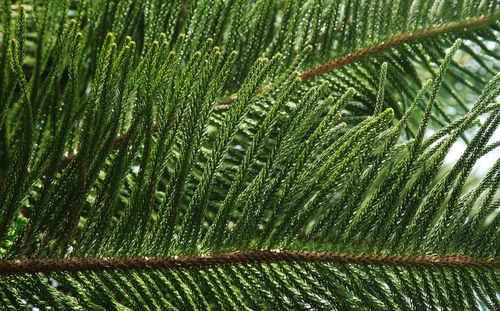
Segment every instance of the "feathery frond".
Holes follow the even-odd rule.
[[[145,310],[268,309],[359,310],[411,309],[500,310],[500,163],[496,133],[500,123],[500,2],[495,0],[473,1],[328,0],[130,1],[7,1],[1,1],[0,52],[0,303],[3,309]],[[451,165],[447,159],[457,142],[467,146]],[[477,174],[474,168],[485,158],[493,158],[485,174]]]

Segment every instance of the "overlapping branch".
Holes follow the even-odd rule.
[[[468,28],[486,25],[495,21],[500,18],[500,13],[496,13],[491,15],[485,16],[471,21],[457,22],[451,23],[437,27],[431,27],[422,29],[418,31],[401,34],[394,37],[386,41],[373,46],[343,56],[305,71],[299,75],[303,81],[308,80],[354,62],[384,51],[409,43],[447,33],[463,30]],[[230,105],[236,98],[234,95],[218,101],[217,105],[221,106],[226,105]],[[61,168],[67,167],[74,155],[68,155],[61,160]],[[122,143],[126,134],[120,134],[115,141],[114,148],[118,148]],[[158,128],[156,123],[152,130],[157,131]],[[267,89],[267,87],[263,87],[260,91]]]

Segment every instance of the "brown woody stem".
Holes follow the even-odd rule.
[[[434,267],[465,268],[483,268],[496,269],[500,268],[500,258],[488,259],[482,259],[463,256],[451,255],[437,256],[429,255],[417,257],[409,257],[367,254],[353,254],[334,252],[323,252],[288,250],[247,250],[243,251],[187,256],[151,257],[93,258],[69,258],[35,259],[0,261],[0,275],[17,275],[29,273],[69,272],[86,271],[121,270],[199,268],[232,264],[284,262],[311,262],[384,266],[419,267],[427,268]]]
[[[404,33],[393,37],[384,42],[378,44],[340,57],[328,62],[307,70],[300,74],[302,81],[305,81],[336,69],[343,66],[373,55],[404,44],[413,42],[418,40],[432,37],[446,33],[458,31],[472,27],[477,27],[491,23],[500,18],[500,12],[492,14],[471,21],[457,22],[447,24],[437,27],[432,27],[426,28],[413,32]],[[217,104],[222,105],[227,105],[235,101],[236,96],[231,96],[222,100]]]
[[[420,39],[428,38],[447,33],[487,24],[497,20],[500,16],[500,12],[469,21],[449,23],[438,27],[432,27],[426,28],[413,32],[403,33],[378,44],[352,53],[341,57],[320,65],[314,68],[307,70],[301,74],[302,80],[307,80],[345,65],[359,60],[380,52],[408,43],[416,41]]]

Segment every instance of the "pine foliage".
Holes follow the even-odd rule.
[[[259,0],[170,0],[119,1],[89,0],[19,1],[1,0],[0,62],[0,304],[4,310],[40,309],[69,310],[278,310],[500,310],[500,158],[490,165],[488,173],[478,177],[473,170],[477,162],[500,146],[492,137],[500,122],[500,2],[496,0],[351,0]],[[453,145],[460,140],[468,146],[453,165],[444,162]]]

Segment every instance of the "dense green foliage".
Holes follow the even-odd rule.
[[[0,270],[0,308],[16,310],[27,308],[99,310],[282,309],[345,310],[500,309],[500,158],[483,177],[472,174],[476,162],[500,146],[490,139],[500,123],[500,2],[496,0],[345,0],[170,0],[83,0],[19,1],[1,0],[0,52],[0,265],[18,260],[41,260],[47,267],[42,274]],[[200,267],[95,269],[51,270],[52,258],[73,258],[187,256],[249,250],[282,250],[343,252],[348,254],[437,258],[450,255],[487,262],[481,266],[459,262],[459,268],[442,265],[369,264],[291,260],[269,261],[257,258],[249,263],[228,262]],[[464,141],[468,147],[453,165],[442,164],[455,142]]]

